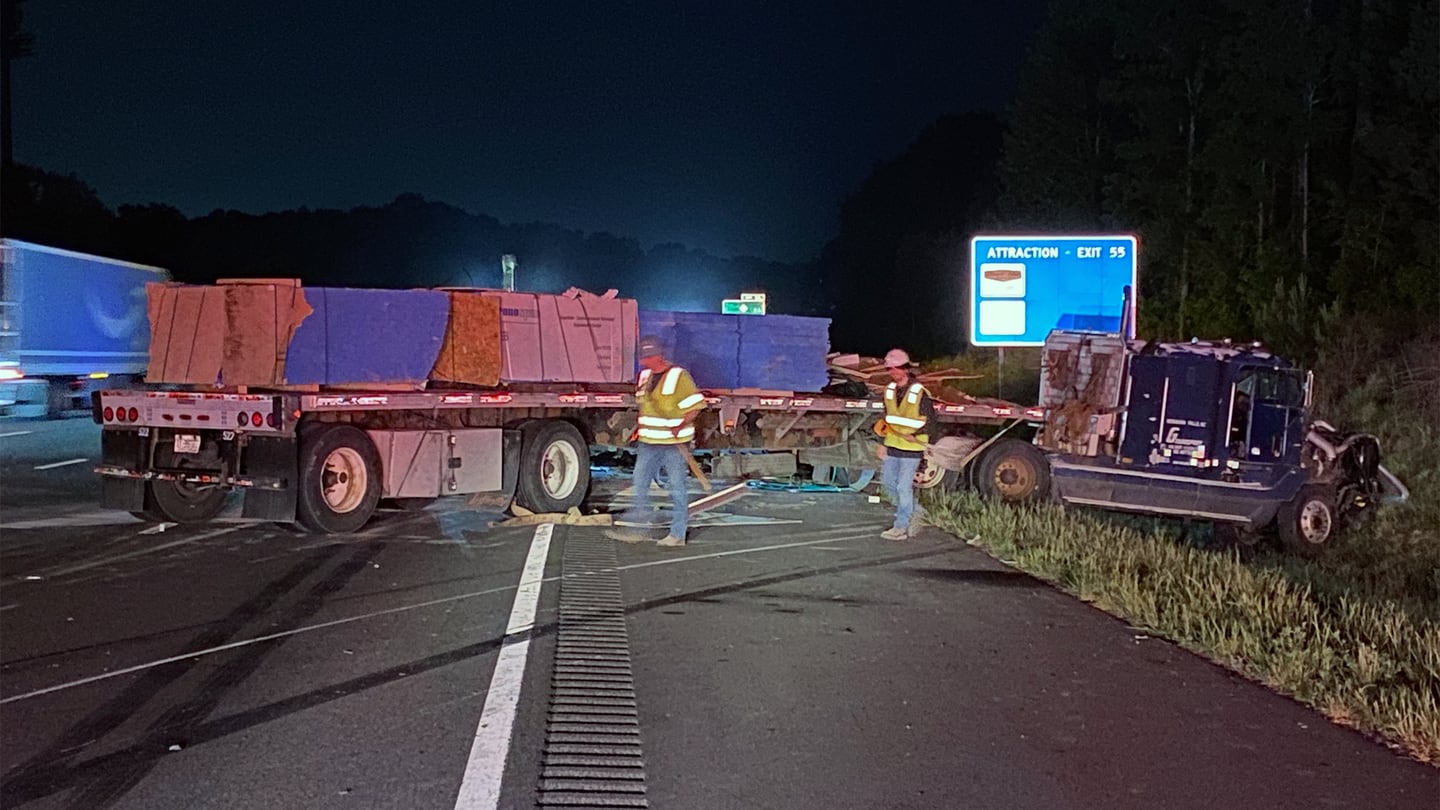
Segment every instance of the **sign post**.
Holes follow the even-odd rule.
[[[1137,287],[1138,241],[1133,235],[1058,236],[1046,235],[977,235],[971,239],[971,343],[978,347],[1041,346],[1052,329],[1104,332],[1134,337],[1134,291]]]

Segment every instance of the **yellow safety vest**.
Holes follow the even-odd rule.
[[[928,442],[928,434],[919,432],[926,427],[926,421],[921,412],[921,401],[928,393],[922,383],[915,382],[908,386],[903,396],[899,396],[899,386],[892,381],[886,389],[884,401],[886,430],[884,442],[886,447],[909,451],[922,451]]]
[[[637,400],[639,407],[638,441],[647,444],[668,445],[688,443],[695,438],[694,423],[681,427],[687,414],[705,408],[705,397],[698,390],[690,374],[680,366],[672,366],[655,381],[649,369],[641,370],[637,385]]]

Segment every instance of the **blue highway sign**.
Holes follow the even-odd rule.
[[[1120,333],[1126,287],[1131,288],[1131,312],[1128,331],[1133,332],[1133,312],[1137,275],[1137,239],[1129,235],[1061,236],[1031,235],[978,235],[971,239],[971,343],[977,346],[1041,346],[1051,329]]]

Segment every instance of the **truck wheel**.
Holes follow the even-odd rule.
[[[590,470],[588,446],[578,429],[569,423],[559,420],[540,420],[526,423],[521,429],[522,438],[521,455],[515,499],[518,504],[536,513],[564,512],[581,504],[588,492],[590,481]]]
[[[1280,537],[1286,549],[1300,557],[1316,557],[1339,529],[1339,516],[1334,489],[1326,485],[1306,484],[1293,500],[1281,506],[1278,511],[1277,520]]]
[[[382,491],[380,456],[373,443],[365,432],[354,426],[339,424],[322,427],[305,435],[300,443],[296,516],[300,523],[311,532],[333,534],[351,533],[361,528],[370,519],[378,505]]]
[[[159,521],[186,524],[204,523],[215,517],[224,508],[227,491],[219,486],[193,484],[186,482],[155,480],[148,483],[147,508],[139,514],[151,516]]]
[[[960,472],[949,470],[932,463],[928,458],[923,460],[914,477],[914,488],[922,490],[937,489],[948,490],[959,488]]]
[[[976,489],[983,495],[1014,503],[1041,500],[1049,493],[1051,483],[1048,463],[1043,454],[1029,443],[1016,439],[1006,439],[999,442],[983,455],[976,476]]]

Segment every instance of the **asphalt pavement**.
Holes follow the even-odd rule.
[[[611,543],[594,527],[495,526],[496,509],[441,503],[422,513],[386,512],[358,536],[328,537],[228,517],[199,527],[157,526],[99,508],[89,464],[47,465],[97,454],[94,425],[74,421],[0,424],[0,808],[385,808],[524,807],[572,793],[667,808],[871,808],[1440,807],[1440,770],[1408,760],[1290,700],[1090,608],[934,529],[902,544],[880,540],[886,510],[853,493],[756,492],[698,526],[685,549]],[[598,481],[592,506],[610,507],[630,482],[616,474]],[[626,756],[606,754],[607,739],[623,742]]]

